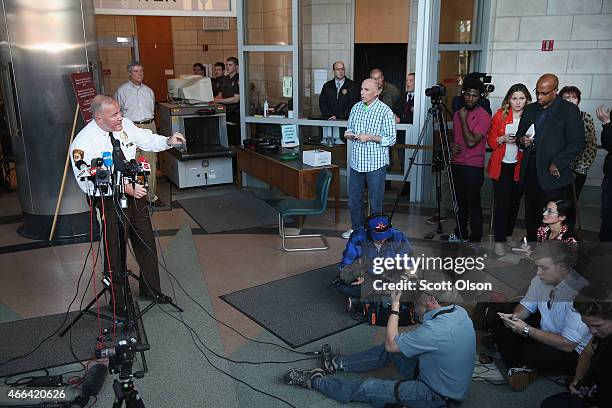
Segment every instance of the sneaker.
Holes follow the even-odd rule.
[[[433,217],[428,218],[425,222],[430,225],[434,225],[438,223],[438,222],[443,223],[447,221],[447,218],[443,217],[440,217],[436,215],[431,216]]]
[[[525,367],[514,367],[509,369],[508,374],[508,382],[510,386],[513,391],[523,391],[532,383],[539,377],[537,371],[528,368],[524,366]]]
[[[497,256],[503,256],[506,254],[505,247],[504,243],[496,242],[494,247],[494,251]]]
[[[460,243],[467,242],[467,241],[460,238],[455,233],[451,233],[448,237],[448,242],[453,243]]]
[[[325,374],[324,370],[319,368],[308,370],[292,369],[287,373],[285,374],[284,379],[286,384],[300,386],[306,388],[312,388],[312,380],[315,378],[322,378]]]
[[[328,344],[324,344],[321,348],[320,355],[323,368],[326,374],[335,374],[338,369],[337,358],[338,355],[332,352],[331,346]]]
[[[352,233],[353,233],[353,229],[349,229],[341,234],[341,237],[344,239],[349,239]]]

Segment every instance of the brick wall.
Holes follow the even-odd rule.
[[[542,73],[552,72],[559,76],[560,86],[573,85],[578,87],[582,93],[580,109],[592,114],[598,130],[601,126],[595,115],[595,110],[598,105],[612,105],[612,98],[609,85],[612,80],[612,0],[493,0],[492,5],[492,13],[487,70],[492,73],[496,91],[490,98],[494,109],[498,108],[505,93],[512,84],[522,82],[531,90]],[[598,185],[601,180],[601,168],[605,152],[600,151],[598,159],[589,172],[587,184]],[[541,51],[541,40],[554,40],[554,51]]]
[[[230,29],[223,31],[203,31],[203,17],[171,17],[173,40],[174,68],[176,77],[182,74],[193,74],[192,66],[196,61],[205,64],[213,64],[218,61],[224,61],[231,56],[237,56],[237,43],[236,18],[230,18]],[[127,64],[133,59],[130,48],[99,48],[99,54],[104,68],[111,71],[111,76],[104,76],[104,86],[106,94],[113,95],[119,86],[127,80]],[[136,36],[135,16],[124,16],[96,15],[97,36],[101,37]],[[207,45],[209,50],[203,51],[203,45]]]

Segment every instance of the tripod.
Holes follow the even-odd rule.
[[[455,218],[458,231],[460,236],[464,236],[460,226],[454,180],[451,168],[451,152],[443,109],[449,111],[441,100],[442,99],[432,98],[432,105],[428,110],[425,122],[420,131],[415,148],[409,161],[409,166],[402,181],[402,185],[396,197],[390,217],[392,219],[399,203],[400,197],[412,169],[415,164],[415,160],[418,153],[421,149],[425,136],[430,124],[432,124],[432,133],[435,129],[436,121],[439,132],[440,143],[438,146],[434,141],[434,151],[432,159],[432,166],[435,174],[436,190],[436,203],[438,214],[437,233],[442,234],[441,213],[441,181],[442,177],[441,173],[446,167]],[[426,238],[432,239],[436,232],[427,234]]]
[[[126,223],[127,217],[123,212],[123,207],[127,205],[123,189],[123,179],[120,172],[116,172],[113,197],[112,206],[109,210],[117,213],[117,223],[119,250],[119,270],[114,271],[112,282],[106,271],[102,280],[103,288],[86,306],[58,336],[62,337],[86,314],[97,315],[89,310],[107,291],[112,290],[112,284],[116,282],[120,282],[120,286],[123,290],[123,298],[126,309],[125,317],[118,318],[124,325],[124,331],[128,331],[134,328],[138,328],[136,322],[148,311],[157,304],[157,297],[163,298],[165,303],[169,304],[182,313],[184,311],[174,303],[169,297],[158,291],[151,289],[156,297],[144,310],[135,311],[133,299],[129,283],[129,277],[136,279],[139,278],[127,269],[127,260]],[[105,243],[108,243],[105,228],[102,228],[102,235]],[[105,315],[99,315],[102,319],[113,320],[113,318]],[[94,184],[97,190],[102,191],[101,187]],[[110,268],[110,259],[106,259],[106,263]],[[103,197],[98,197],[103,207]],[[115,299],[115,294],[111,293],[112,298]],[[106,222],[106,214],[104,214],[105,218],[104,222]],[[105,186],[107,189],[111,186]]]
[[[145,408],[144,403],[134,385],[131,375],[130,378],[126,380],[119,380],[115,379],[113,382],[113,390],[115,394],[115,400],[113,404],[113,408],[121,408],[125,402],[126,408]]]

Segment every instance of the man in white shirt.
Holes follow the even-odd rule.
[[[579,356],[591,338],[589,330],[577,312],[573,309],[572,302],[577,293],[589,283],[572,268],[572,249],[569,244],[559,241],[548,241],[538,245],[531,256],[537,266],[537,275],[533,279],[525,296],[515,308],[512,314],[500,313],[498,323],[492,328],[495,341],[502,358],[509,368],[508,381],[512,388],[517,391],[526,388],[537,376],[535,370],[544,371],[553,371],[557,373],[573,374]],[[531,326],[524,321],[536,312],[540,313],[539,329]]]
[[[132,61],[128,66],[129,81],[119,87],[115,94],[115,98],[120,105],[123,115],[134,123],[138,127],[151,130],[152,133],[157,133],[156,126],[154,119],[154,108],[155,102],[154,93],[152,89],[143,83],[144,77],[144,70],[142,64],[137,61]],[[159,199],[156,193],[156,167],[157,155],[155,152],[143,151],[139,151],[137,155],[143,155],[147,160],[151,167],[151,174],[149,178],[149,191],[151,195],[150,202],[157,207],[164,207],[165,203]]]
[[[70,147],[73,171],[77,182],[82,191],[93,198],[93,204],[99,209],[103,223],[103,233],[106,241],[104,263],[105,270],[112,278],[114,285],[112,293],[114,309],[117,314],[122,314],[125,303],[123,283],[118,274],[123,268],[120,257],[121,250],[118,238],[118,210],[114,205],[112,191],[102,192],[94,186],[93,181],[81,179],[81,168],[92,160],[112,153],[114,170],[123,162],[135,159],[137,148],[149,151],[159,152],[184,143],[185,139],[182,134],[176,133],[169,138],[152,133],[151,130],[138,128],[131,120],[123,117],[118,103],[110,96],[98,95],[92,100],[91,109],[94,119],[90,122],[78,133]],[[147,188],[137,183],[126,183],[124,187],[128,208],[122,208],[120,214],[125,226],[125,236],[130,238],[135,257],[140,267],[140,296],[154,298],[159,302],[167,302],[168,298],[160,294],[160,284],[155,241],[146,204]]]

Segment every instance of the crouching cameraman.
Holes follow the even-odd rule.
[[[591,285],[582,289],[573,302],[574,308],[580,313],[582,320],[588,327],[593,336],[578,359],[575,374],[569,386],[569,392],[557,394],[547,398],[541,403],[541,408],[574,408],[607,407],[612,399],[612,376],[609,371],[612,366],[612,304],[606,294],[610,290],[603,285]]]
[[[378,213],[369,216],[364,227],[355,230],[351,235],[346,245],[339,267],[339,277],[331,282],[339,291],[349,297],[349,303],[358,302],[361,297],[361,285],[364,281],[365,273],[371,273],[372,269],[371,263],[374,258],[381,257],[395,257],[397,254],[411,256],[412,252],[408,239],[401,231],[392,227],[390,218],[386,214]]]

